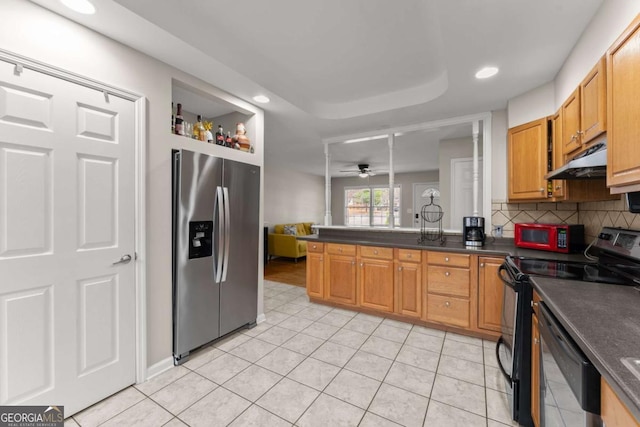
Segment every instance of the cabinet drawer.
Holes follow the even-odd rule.
[[[324,249],[324,243],[314,242],[307,241],[307,251],[310,252],[318,253],[322,253]]]
[[[429,252],[428,257],[428,263],[431,264],[444,265],[448,265],[458,267],[470,267],[470,255],[462,254],[451,253],[441,252]]]
[[[393,248],[380,247],[366,246],[360,246],[360,255],[363,257],[389,260],[393,259]]]
[[[420,250],[398,249],[398,255],[397,257],[399,261],[410,262],[421,262],[421,252]]]
[[[466,328],[470,327],[470,304],[469,300],[439,295],[427,294],[427,313],[426,317],[428,321],[433,321]]]
[[[435,293],[465,297],[469,297],[470,293],[470,269],[435,266],[430,265],[428,268],[427,291],[431,293]]]
[[[341,244],[331,243],[327,243],[327,251],[329,254],[344,255],[356,255],[356,246],[354,245]]]

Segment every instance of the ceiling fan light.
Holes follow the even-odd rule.
[[[360,172],[359,175],[360,178],[365,178],[369,176],[370,175],[366,172]]]

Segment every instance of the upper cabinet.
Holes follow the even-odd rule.
[[[606,56],[607,84],[608,98],[607,102],[608,134],[607,184],[611,187],[620,187],[634,185],[636,192],[640,186],[640,118],[640,14],[608,50]]]
[[[565,156],[578,151],[595,138],[606,131],[606,93],[605,62],[603,56],[563,104],[561,108],[562,136],[562,151]]]
[[[530,200],[546,198],[547,182],[543,177],[547,172],[548,127],[546,118],[544,118],[509,129],[508,134],[508,193],[510,201],[519,200]]]

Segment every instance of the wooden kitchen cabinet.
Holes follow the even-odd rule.
[[[354,245],[327,243],[326,256],[327,261],[326,272],[326,293],[325,298],[329,301],[350,305],[356,305],[358,301],[357,296],[357,277],[356,254],[356,246]]]
[[[501,332],[501,320],[504,289],[504,285],[498,275],[498,270],[505,258],[483,257],[479,257],[478,292],[478,328],[497,332]]]
[[[324,243],[309,242],[307,246],[306,273],[306,286],[308,297],[319,298],[324,298],[324,271],[325,267],[324,262]]]
[[[612,389],[603,376],[601,378],[601,416],[603,421],[607,427],[640,427],[640,423],[633,416],[628,409]]]
[[[508,134],[508,197],[510,201],[529,200],[545,200],[547,195],[547,180],[543,179],[547,171],[548,127],[546,117],[509,129]]]
[[[425,320],[463,328],[471,328],[471,282],[470,255],[441,252],[429,252],[427,258]]]
[[[421,251],[417,250],[400,249],[396,249],[395,262],[395,307],[394,311],[400,315],[416,318],[422,318],[422,301],[423,297],[422,284],[422,274]]]
[[[570,157],[581,149],[594,139],[606,131],[606,93],[605,62],[603,57],[587,75],[581,83],[562,105],[561,110],[562,132],[562,150],[564,155]]]
[[[565,163],[563,152],[562,139],[562,108],[556,114],[551,117],[550,122],[552,157],[552,161],[551,170],[554,170],[564,165]],[[564,198],[565,180],[552,180],[552,197],[559,199]]]
[[[575,151],[581,147],[580,132],[580,91],[577,87],[572,94],[565,101],[561,107],[562,137],[562,152],[566,155]]]
[[[640,14],[606,52],[608,135],[607,133],[607,186],[612,187],[636,186],[631,191],[640,191],[640,144],[637,139],[640,134],[640,121],[637,116],[640,108],[640,35]]]
[[[360,246],[360,254],[358,278],[359,288],[359,305],[363,307],[369,308],[385,312],[393,312],[394,308],[394,285],[393,248]]]

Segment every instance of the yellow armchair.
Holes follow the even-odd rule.
[[[269,260],[273,256],[292,258],[297,262],[297,259],[306,255],[306,241],[298,240],[296,236],[303,236],[312,234],[311,227],[313,223],[297,223],[295,224],[278,224],[274,226],[274,232],[268,235],[268,248]],[[287,231],[290,232],[295,228],[296,234],[285,234],[285,226],[287,226]]]

